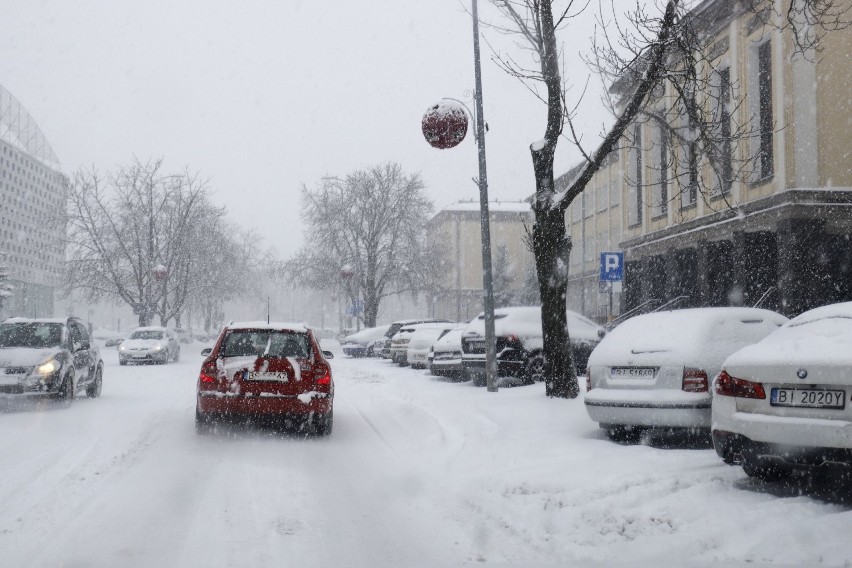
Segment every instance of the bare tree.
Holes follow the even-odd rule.
[[[745,176],[762,166],[760,149],[735,163],[731,146],[738,140],[753,138],[756,130],[749,124],[730,124],[731,105],[742,104],[734,99],[732,85],[719,70],[712,68],[712,45],[702,29],[702,16],[689,12],[686,0],[666,0],[646,6],[638,1],[629,14],[626,28],[616,24],[604,25],[602,38],[593,45],[592,67],[616,83],[615,120],[594,152],[584,149],[572,118],[577,107],[566,106],[567,85],[562,77],[558,35],[589,2],[546,0],[491,0],[510,24],[499,29],[517,36],[518,42],[532,53],[531,64],[518,63],[517,59],[498,55],[498,62],[507,72],[527,82],[542,84],[545,92],[539,96],[548,109],[543,139],[530,145],[536,186],[534,205],[535,219],[531,234],[542,305],[547,396],[574,398],[579,392],[566,327],[567,278],[571,245],[564,219],[566,209],[585,188],[610,154],[629,136],[628,127],[638,120],[654,120],[665,134],[658,144],[668,143],[665,153],[684,165],[676,175],[690,176],[698,159],[709,162],[717,176],[703,188],[699,176],[680,185],[703,195],[722,194],[736,176]],[[798,52],[807,57],[818,51],[820,39],[828,31],[849,26],[848,5],[836,0],[787,0],[783,12],[775,12],[775,3],[761,0],[748,0],[741,3],[719,1],[723,9],[749,10],[764,24],[792,32]],[[554,181],[554,157],[558,142],[564,136],[581,151],[583,162],[565,188],[556,189]],[[666,92],[673,92],[675,101],[660,112],[654,102]]]
[[[438,281],[436,266],[442,256],[431,252],[426,244],[425,225],[433,205],[423,194],[423,183],[416,174],[406,175],[399,164],[389,163],[354,172],[343,178],[324,177],[314,190],[304,189],[303,194],[306,228],[305,235],[306,246],[283,266],[284,273],[296,276],[301,284],[316,289],[340,289],[350,303],[363,302],[362,320],[367,327],[375,326],[382,299],[395,294],[428,290]]]
[[[189,173],[169,175],[162,172],[162,160],[145,163],[137,161],[103,178],[95,171],[79,171],[68,188],[69,208],[68,215],[69,237],[68,288],[82,288],[90,299],[117,299],[133,307],[141,326],[150,325],[154,314],[158,312],[162,326],[179,315],[193,292],[208,283],[197,278],[205,262],[216,257],[213,250],[202,251],[201,245],[210,241],[209,230],[225,212],[211,206],[207,199],[207,184]]]

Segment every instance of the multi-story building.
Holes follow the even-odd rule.
[[[9,275],[9,282],[14,288],[11,296],[0,311],[0,316],[14,315],[48,317],[54,314],[54,295],[62,274],[65,252],[65,222],[64,218],[68,179],[61,173],[58,159],[38,126],[26,110],[11,93],[0,86],[0,256],[0,262],[6,265]]]
[[[827,33],[821,41],[822,50],[807,57],[795,52],[791,30],[765,24],[763,19],[784,17],[772,10],[756,13],[731,0],[705,0],[694,9],[693,16],[709,15],[704,33],[709,57],[717,71],[720,94],[725,85],[740,97],[742,104],[720,105],[719,129],[729,122],[754,125],[754,135],[728,147],[729,159],[754,162],[753,173],[723,184],[705,159],[694,162],[693,176],[703,176],[706,187],[719,186],[708,194],[695,191],[689,176],[672,173],[673,161],[661,147],[661,127],[648,120],[638,120],[629,128],[623,144],[565,213],[573,241],[569,303],[573,309],[602,318],[609,312],[610,293],[599,290],[599,252],[616,250],[625,252],[625,278],[621,294],[616,293],[613,312],[625,311],[648,302],[659,304],[680,298],[678,306],[753,305],[763,298],[764,306],[792,315],[821,304],[852,299],[852,130],[849,125],[852,108],[849,56],[852,51],[852,28],[842,26]],[[662,105],[673,98],[669,85],[652,103]],[[567,183],[571,171],[556,182]]]
[[[446,276],[441,291],[430,299],[430,315],[459,321],[470,320],[483,310],[482,248],[479,201],[462,201],[442,209],[427,223],[427,235],[430,240],[439,242],[446,253],[444,272]],[[532,256],[525,243],[525,225],[531,226],[533,220],[530,204],[525,202],[490,201],[489,206],[490,229],[492,248],[492,262],[495,279],[495,293],[510,295],[523,287],[526,270],[533,266]]]

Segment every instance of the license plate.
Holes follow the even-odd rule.
[[[611,378],[653,378],[656,372],[655,368],[620,367],[619,367],[611,367]]]
[[[246,375],[248,380],[265,381],[275,381],[286,382],[290,381],[288,373],[284,372],[250,372]]]
[[[829,409],[844,409],[845,405],[845,391],[841,390],[807,389],[791,389],[771,388],[770,404],[774,406],[799,407]]]

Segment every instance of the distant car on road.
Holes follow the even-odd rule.
[[[716,451],[728,464],[741,464],[747,475],[767,480],[783,479],[797,469],[824,470],[852,466],[852,323],[852,301],[813,309],[796,317],[758,343],[744,348],[727,357],[715,382],[712,409],[712,434]]]
[[[158,364],[164,364],[172,361],[177,362],[180,358],[180,346],[177,338],[172,330],[163,327],[153,326],[136,328],[126,340],[119,345],[119,365],[125,365],[129,362],[150,362]]]
[[[709,432],[711,413],[710,383],[719,372],[726,357],[738,349],[761,340],[786,322],[788,318],[768,310],[740,307],[709,307],[650,313],[630,318],[610,332],[593,351],[588,362],[587,387],[585,406],[590,417],[614,440],[636,441],[643,431],[650,429],[680,429]]]
[[[542,380],[544,365],[541,307],[507,307],[495,309],[495,332],[498,375],[521,378],[527,384]],[[463,365],[477,386],[485,386],[485,365],[486,351],[484,315],[482,313],[469,323],[462,337]],[[589,355],[605,333],[602,327],[591,320],[572,311],[567,311],[567,323],[571,347],[575,365],[578,370],[584,369]]]
[[[312,427],[319,435],[328,435],[332,432],[334,387],[330,365],[327,360],[333,358],[332,352],[321,350],[317,340],[310,329],[300,324],[255,322],[231,323],[223,329],[214,347],[201,351],[205,357],[197,384],[196,426],[200,433],[207,432],[216,421],[229,417],[249,417],[297,421]]]
[[[91,339],[84,321],[74,317],[60,319],[49,319],[9,318],[0,324],[0,395],[46,395],[70,401],[83,389],[90,398],[100,397],[102,387],[103,365],[98,348]]]

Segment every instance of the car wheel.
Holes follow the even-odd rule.
[[[602,424],[601,427],[605,432],[609,439],[616,442],[630,444],[638,444],[644,431],[642,428],[633,426],[621,425]]]
[[[87,388],[86,393],[89,398],[97,398],[100,396],[102,389],[102,367],[97,367],[94,380]]]
[[[119,363],[122,367],[123,366],[127,365],[127,360],[123,358],[119,358]]]
[[[175,353],[173,361],[177,363],[178,362],[180,361],[180,348],[178,348]]]
[[[528,358],[524,367],[523,376],[524,382],[527,384],[532,384],[535,382],[542,382],[544,379],[545,358],[543,354],[539,352],[532,355]]]
[[[212,417],[202,412],[196,406],[195,420],[196,433],[202,435],[211,433],[214,429],[215,423]]]
[[[472,380],[473,386],[478,387],[485,387],[487,384],[487,377],[485,373],[472,373]]]
[[[742,465],[744,472],[750,477],[758,479],[767,482],[779,481],[788,478],[792,473],[792,468],[769,460],[753,457],[744,457]]]
[[[314,419],[314,428],[318,436],[327,436],[331,434],[333,429],[333,410],[330,410],[329,412],[321,417],[315,416]]]
[[[60,387],[56,395],[57,399],[66,404],[70,404],[73,400],[75,394],[74,391],[74,385],[73,374],[69,373]]]

